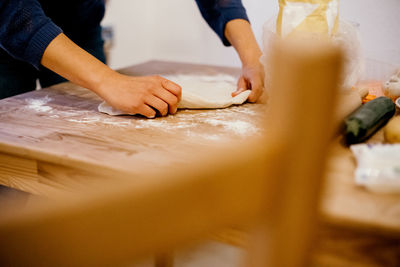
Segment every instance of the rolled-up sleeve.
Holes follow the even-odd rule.
[[[63,31],[46,16],[40,4],[37,0],[0,0],[0,47],[9,53],[12,57],[29,63],[38,68],[45,50],[51,41]]]
[[[209,25],[215,32],[220,38],[225,46],[231,46],[230,42],[226,38],[224,33],[225,31],[225,27],[228,22],[234,19],[243,19],[249,21],[246,11],[241,1],[242,0],[196,0],[196,2],[204,19],[206,20]]]

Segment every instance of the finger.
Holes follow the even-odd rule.
[[[161,99],[156,96],[152,95],[153,96],[149,96],[145,101],[146,104],[155,109],[159,111],[159,112],[162,116],[166,116],[168,113],[168,104]]]
[[[237,90],[231,94],[232,96],[233,97],[234,97],[247,90],[247,83],[244,77],[242,75],[238,81],[237,86]]]
[[[179,101],[178,97],[170,92],[170,91],[163,89],[165,88],[161,88],[157,90],[156,91],[154,94],[163,101],[168,104],[168,110],[170,114],[175,114],[177,110],[177,108]]]
[[[248,99],[249,102],[255,102],[259,99],[263,92],[263,84],[261,81],[257,80],[253,80],[251,83],[251,92]]]
[[[155,118],[156,114],[156,111],[149,106],[145,104],[143,105],[138,109],[137,113],[142,115],[148,118]]]
[[[167,90],[178,98],[178,101],[180,101],[181,97],[181,93],[182,89],[179,85],[169,80],[165,79],[163,79],[162,84],[163,88],[167,89]]]
[[[239,88],[234,92],[232,93],[232,97],[234,97],[247,90],[246,88]]]

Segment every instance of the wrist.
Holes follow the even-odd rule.
[[[256,41],[254,40],[253,40],[236,47],[239,57],[242,63],[242,66],[254,66],[260,64],[260,58],[262,55],[262,53]]]
[[[115,75],[116,72],[111,69],[74,43],[66,36],[64,34],[60,34],[49,44],[45,50],[40,63],[45,67],[55,72],[74,83],[86,88],[100,95],[103,86],[102,85],[110,76]]]
[[[255,53],[241,57],[242,66],[243,68],[247,67],[251,67],[258,66],[261,64],[260,60],[261,54],[262,56],[261,52],[255,52]]]
[[[97,94],[101,96],[105,94],[109,87],[109,84],[112,84],[111,80],[112,81],[116,79],[116,76],[120,75],[120,74],[113,70],[108,67],[109,66],[103,65],[105,66],[100,69],[91,71],[92,75],[89,75],[89,76],[87,80],[87,86],[84,86],[87,88]]]

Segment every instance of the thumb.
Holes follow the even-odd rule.
[[[247,84],[243,76],[241,76],[237,84],[237,90],[231,94],[232,96],[233,97],[234,97],[247,90]]]

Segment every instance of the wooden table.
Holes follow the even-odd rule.
[[[63,84],[1,100],[0,111],[0,183],[12,187],[35,194],[52,196],[59,189],[73,189],[86,181],[83,176],[91,178],[121,172],[128,173],[132,178],[141,176],[151,170],[164,168],[167,172],[171,164],[190,164],[187,159],[193,152],[223,143],[242,140],[263,133],[261,127],[263,120],[260,115],[265,106],[259,104],[239,106],[220,110],[183,110],[172,116],[152,119],[136,116],[121,116],[115,117],[97,112],[97,107],[102,100],[90,91],[69,83]],[[161,62],[149,62],[144,64],[125,69],[120,72],[132,75],[147,75],[155,73],[167,75],[176,74],[218,74],[223,73],[238,75],[238,69],[208,67],[204,66]]]
[[[175,115],[151,120],[140,117],[125,116],[113,117],[98,112],[97,107],[101,100],[90,91],[69,83],[64,83],[59,85],[5,99],[0,101],[0,184],[35,194],[51,197],[61,191],[75,190],[84,186],[96,179],[111,179],[121,173],[128,174],[131,179],[143,178],[143,174],[155,169],[168,171],[169,166],[177,164],[191,164],[187,159],[193,152],[207,149],[221,143],[236,142],[262,134],[266,130],[263,123],[265,104],[247,104],[220,110],[182,110]],[[327,170],[328,181],[321,211],[323,223],[336,229],[345,228],[352,233],[359,232],[376,235],[389,238],[392,249],[400,249],[400,196],[374,194],[354,185],[353,172],[355,168],[355,162],[350,151],[337,142],[332,148]],[[154,61],[122,69],[122,73],[133,75],[214,74],[225,73],[238,76],[240,70],[232,68]],[[382,136],[379,132],[374,139],[381,140]],[[400,262],[399,255],[395,252],[398,262]],[[328,232],[332,241],[332,231]]]

